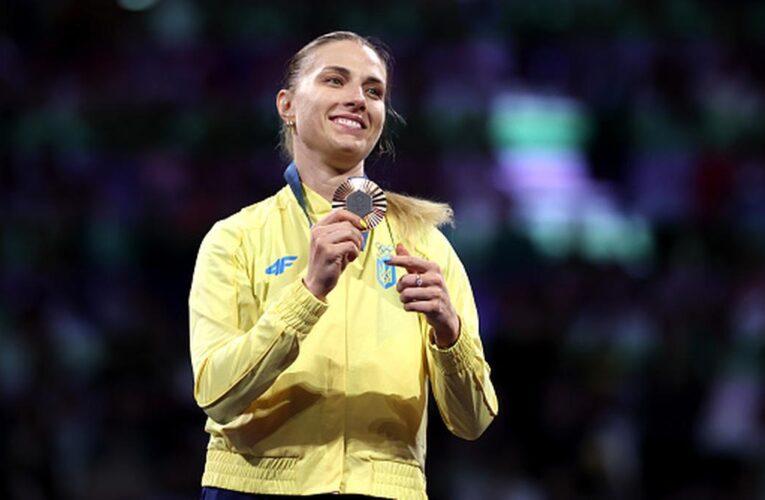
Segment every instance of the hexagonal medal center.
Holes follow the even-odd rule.
[[[348,196],[346,200],[346,204],[349,211],[361,217],[363,217],[372,211],[372,198],[366,193],[359,191],[355,191]]]

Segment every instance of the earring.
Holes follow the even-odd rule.
[[[294,120],[289,120],[285,122],[288,129],[293,129],[295,128],[295,124]]]

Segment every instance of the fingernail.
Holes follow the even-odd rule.
[[[364,229],[368,229],[368,225],[364,219],[362,218],[359,219],[360,224]]]

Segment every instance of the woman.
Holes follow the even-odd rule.
[[[200,247],[190,295],[191,352],[197,402],[208,416],[206,431],[211,435],[202,482],[204,498],[254,498],[234,492],[280,495],[352,494],[388,498],[426,498],[424,473],[428,380],[446,426],[457,436],[476,440],[497,413],[497,403],[479,338],[477,314],[467,276],[456,254],[436,226],[451,220],[448,206],[387,193],[388,211],[384,221],[372,229],[360,217],[344,209],[331,210],[330,200],[336,188],[350,176],[364,176],[364,161],[380,140],[390,108],[390,59],[385,49],[351,32],[336,32],[319,37],[300,50],[290,62],[283,89],[277,94],[276,105],[283,124],[282,143],[293,159],[285,174],[288,184],[275,195],[215,224]]]

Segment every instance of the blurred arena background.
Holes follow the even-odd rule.
[[[384,187],[450,202],[458,215],[456,229],[445,229],[467,266],[478,302],[484,342],[500,400],[501,414],[480,441],[468,444],[450,436],[432,407],[428,465],[429,493],[433,499],[765,499],[765,181],[765,3],[756,1],[480,0],[375,2],[128,0],[1,1],[0,6],[0,441],[0,497],[7,499],[197,499],[206,441],[203,413],[194,406],[188,349],[187,296],[197,247],[211,223],[276,191],[283,184],[274,98],[288,57],[317,34],[345,28],[385,40],[396,57],[392,102],[409,124],[397,129],[397,158],[373,161],[367,172]]]

